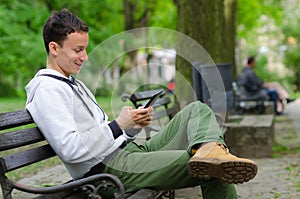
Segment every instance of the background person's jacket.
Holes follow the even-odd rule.
[[[260,92],[264,89],[263,84],[264,83],[255,73],[252,68],[248,67],[244,67],[242,73],[239,78],[239,85],[243,87],[245,93],[247,93],[247,95],[252,95],[256,94]]]

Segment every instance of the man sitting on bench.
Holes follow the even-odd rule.
[[[265,82],[260,79],[256,74],[254,70],[255,65],[256,67],[256,62],[255,57],[252,57],[252,56],[248,58],[246,66],[243,69],[239,82],[246,92],[247,95],[251,96],[259,93],[263,93],[267,94],[274,103],[274,111],[277,115],[281,115],[283,111],[284,103],[285,100],[288,103],[294,101],[294,99],[290,99],[289,96],[288,92],[277,82]]]
[[[133,192],[142,188],[150,188],[160,190],[167,190],[201,185],[203,198],[224,198],[231,199],[238,198],[233,184],[246,182],[254,178],[257,172],[257,165],[251,160],[239,158],[229,153],[224,142],[222,133],[211,109],[206,105],[199,102],[192,103],[179,112],[160,132],[142,145],[138,145],[134,142],[129,142],[135,138],[126,134],[126,130],[132,128],[140,128],[150,124],[152,117],[152,107],[136,109],[128,106],[123,107],[118,117],[110,123],[104,111],[97,103],[95,98],[82,82],[73,78],[70,74],[78,74],[83,64],[88,58],[86,50],[88,43],[88,26],[76,16],[64,9],[55,13],[47,19],[43,29],[43,37],[47,55],[47,61],[46,68],[39,71],[26,87],[27,97],[26,107],[43,134],[65,165],[71,176],[75,179],[103,172],[117,175],[124,185],[126,192]]]

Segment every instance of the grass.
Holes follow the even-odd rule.
[[[296,98],[294,99],[299,98],[300,98],[300,92],[293,92],[295,93],[291,93],[290,96],[292,98]]]
[[[287,154],[292,154],[299,153],[300,151],[300,147],[298,141],[298,136],[294,128],[291,120],[288,116],[284,115],[283,116],[277,117],[275,119],[275,143],[273,147],[273,157],[281,157]]]
[[[116,116],[124,105],[130,105],[130,103],[126,102],[122,102],[121,99],[120,99],[116,97],[112,99],[111,97],[97,97],[97,102],[98,102],[109,117],[110,118],[115,118]],[[20,110],[25,108],[26,99],[24,98],[0,98],[0,112],[8,112],[13,111]]]
[[[293,186],[297,191],[298,192],[300,192],[300,166],[298,165],[291,165],[284,168],[288,171],[289,175],[287,176],[293,176],[289,178],[287,179],[290,180],[292,182]]]
[[[0,109],[1,113],[3,112],[7,112],[23,109],[25,108],[26,99],[24,98],[0,98]]]

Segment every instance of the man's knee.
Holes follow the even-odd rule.
[[[207,104],[203,103],[200,101],[195,101],[191,103],[186,107],[193,107],[191,108],[195,107],[204,108],[209,108]]]

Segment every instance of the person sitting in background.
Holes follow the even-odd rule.
[[[266,93],[274,103],[274,110],[277,115],[283,114],[282,113],[285,102],[289,103],[293,101],[294,101],[294,99],[290,99],[289,96],[288,92],[277,82],[265,82],[258,77],[253,69],[256,65],[256,61],[254,57],[249,57],[246,65],[243,69],[242,73],[239,80],[239,83],[243,88],[246,92],[247,95],[249,96],[262,92]]]

